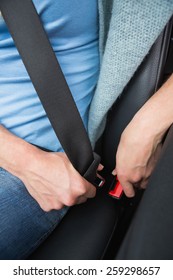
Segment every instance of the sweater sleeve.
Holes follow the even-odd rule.
[[[104,54],[103,54],[99,80],[94,97],[91,104],[89,118],[89,135],[93,146],[102,133],[106,123],[106,116],[108,111],[121,93],[149,51],[151,47],[163,29],[173,13],[173,1],[165,0],[142,1],[132,0],[124,0],[120,1],[114,0],[113,4],[112,13]],[[106,10],[102,9],[102,13],[106,13]]]

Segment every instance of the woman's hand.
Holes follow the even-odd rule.
[[[125,194],[129,197],[134,196],[135,192],[134,188],[145,188],[147,184],[149,178],[155,166],[159,156],[162,144],[161,143],[161,139],[159,139],[152,134],[152,130],[150,134],[142,128],[141,123],[133,120],[127,127],[122,134],[116,156],[116,168],[114,172],[117,176],[120,182],[123,187]]]
[[[136,114],[122,134],[116,156],[116,167],[112,174],[116,174],[123,188],[126,195],[130,197],[135,196],[134,187],[138,187],[145,188],[148,180],[155,166],[159,156],[162,145],[162,140],[166,132],[173,122],[173,75],[168,79],[165,83],[144,105]]]
[[[96,188],[82,177],[75,169],[70,162],[65,153],[53,153],[45,152],[28,143],[14,135],[2,126],[0,126],[0,166],[8,171],[22,180],[31,196],[35,199],[44,211],[56,210],[60,209],[65,205],[70,206],[84,202],[89,198],[95,197],[96,192]],[[99,164],[98,171],[102,170],[103,166]]]
[[[67,157],[65,153],[49,153],[39,150],[35,152],[35,156],[33,160],[27,166],[19,176],[25,185],[28,191],[31,195],[38,203],[44,211],[49,211],[53,209],[59,210],[64,206],[71,206],[77,204],[83,203],[89,198],[93,198],[96,193],[96,188],[90,183],[83,178],[74,168]],[[100,164],[98,170],[102,170],[102,166]]]

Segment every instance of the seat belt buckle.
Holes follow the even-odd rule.
[[[111,197],[119,200],[123,194],[123,189],[117,177],[114,178],[116,179],[114,179],[109,191],[109,194]]]

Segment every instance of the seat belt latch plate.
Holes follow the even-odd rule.
[[[104,178],[100,178],[99,176],[96,176],[94,183],[95,186],[99,188],[104,187],[102,186],[106,183],[105,182]]]

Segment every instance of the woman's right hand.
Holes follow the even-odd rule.
[[[53,209],[59,210],[64,206],[70,206],[81,203],[85,202],[89,198],[93,198],[96,193],[96,188],[90,183],[83,178],[75,169],[70,162],[65,153],[51,153],[45,152],[34,147],[38,151],[35,151],[35,155],[32,160],[23,171],[19,176],[21,180],[22,180],[31,196],[37,201],[41,208],[45,211],[49,211]]]
[[[92,198],[96,195],[96,190],[94,186],[83,178],[75,169],[70,162],[65,153],[46,152],[30,144],[9,132],[7,129],[0,125],[0,166],[8,171],[22,180],[31,196],[35,199],[44,211],[49,211],[54,209],[58,210],[65,206],[70,206],[85,202],[88,198]],[[103,166],[99,164],[98,171],[102,170]]]

